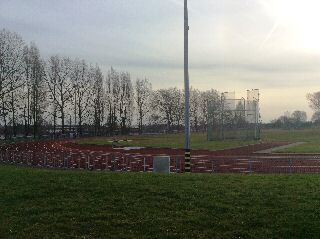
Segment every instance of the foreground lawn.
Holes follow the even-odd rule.
[[[299,238],[318,238],[320,233],[320,209],[319,205],[320,191],[320,175],[168,175],[109,173],[43,170],[0,166],[0,238],[163,238]]]

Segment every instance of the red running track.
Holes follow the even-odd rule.
[[[171,163],[171,172],[184,172],[184,151],[181,149],[161,149],[149,148],[128,151],[121,149],[114,149],[110,146],[101,146],[79,145],[71,141],[49,141],[43,142],[22,143],[2,146],[0,148],[0,162],[7,164],[25,165],[34,167],[55,168],[75,169],[84,170],[100,170],[123,172],[153,172],[153,157],[163,155],[170,156]],[[198,150],[192,152],[192,172],[197,173],[320,173],[320,155],[295,155],[273,154],[258,154],[254,152],[288,144],[282,142],[280,143],[266,143],[242,147],[234,149],[216,151]]]

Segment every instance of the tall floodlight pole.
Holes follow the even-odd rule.
[[[188,54],[188,35],[189,31],[188,16],[188,9],[187,0],[184,0],[184,72],[185,94],[185,172],[191,172],[191,156],[190,135],[190,120],[189,116],[190,112],[190,95],[189,76],[189,72],[188,67],[189,69]]]

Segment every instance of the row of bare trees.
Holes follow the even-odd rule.
[[[84,60],[72,59],[55,55],[46,59],[42,58],[38,47],[33,43],[27,45],[20,36],[16,33],[3,29],[0,33],[0,112],[2,133],[6,138],[19,135],[38,137],[45,134],[54,136],[71,132],[81,135],[89,131],[95,135],[127,134],[134,129],[140,133],[151,131],[165,131],[170,132],[182,129],[184,122],[184,98],[183,91],[177,88],[153,90],[150,81],[146,79],[137,79],[133,81],[129,73],[111,68],[105,76],[99,66],[90,64]],[[219,93],[213,89],[203,92],[196,89],[191,89],[191,116],[192,128],[197,131],[206,129],[207,117],[207,104],[208,100],[217,102],[217,108],[219,108]]]

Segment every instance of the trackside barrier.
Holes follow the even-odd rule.
[[[170,173],[171,171],[171,165],[170,167],[171,161],[169,156],[155,156],[153,159],[153,172],[158,173]]]

